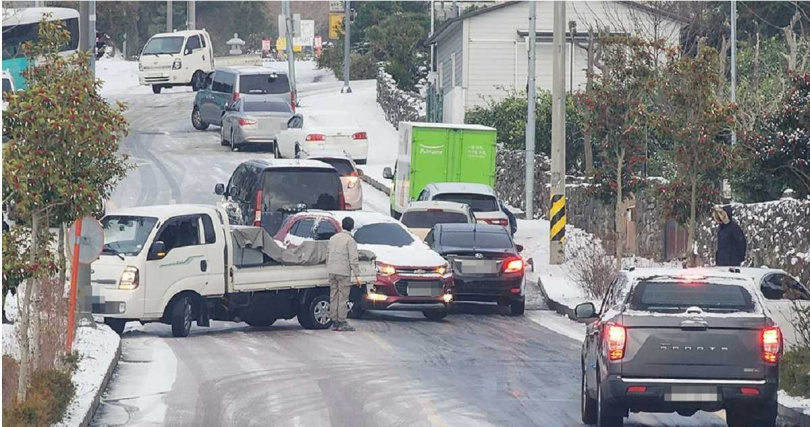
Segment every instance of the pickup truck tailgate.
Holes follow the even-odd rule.
[[[234,276],[233,291],[239,292],[306,288],[320,286],[328,286],[328,275],[325,263],[317,265],[269,265],[250,267],[235,268]],[[362,283],[371,284],[376,280],[376,268],[374,260],[360,260],[360,279]]]
[[[765,375],[765,363],[762,357],[761,331],[767,326],[763,315],[738,316],[732,315],[727,317],[713,316],[658,316],[654,313],[638,314],[626,311],[621,320],[627,331],[627,345],[626,354],[622,362],[622,376],[630,378],[676,378],[699,379],[762,379]]]

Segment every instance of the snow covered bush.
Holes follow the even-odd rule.
[[[566,256],[573,279],[579,284],[589,297],[600,299],[605,295],[616,276],[616,265],[613,257],[608,255],[603,248],[599,239],[583,231],[573,227],[567,227],[566,232],[571,234],[567,237]]]
[[[3,407],[3,425],[14,426],[47,426],[60,422],[75,393],[75,387],[71,381],[71,376],[69,372],[63,372],[58,370],[35,371],[26,398],[23,402],[15,401],[10,405]]]

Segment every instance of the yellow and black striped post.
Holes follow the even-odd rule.
[[[550,256],[552,264],[560,264],[564,262],[564,249],[566,218],[566,202],[565,195],[561,194],[555,194],[551,196],[551,204],[549,216],[550,220]]]

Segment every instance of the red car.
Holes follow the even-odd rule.
[[[276,240],[283,242],[285,246],[296,246],[307,240],[326,240],[336,233],[342,230],[341,223],[344,217],[351,217],[355,222],[354,236],[359,248],[373,252],[377,257],[377,281],[370,289],[363,288],[362,304],[352,306],[352,315],[359,316],[365,310],[421,311],[429,320],[438,320],[446,317],[452,297],[453,278],[446,261],[421,241],[399,222],[389,216],[373,212],[307,211],[289,217],[275,236]]]

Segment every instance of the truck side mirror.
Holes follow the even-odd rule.
[[[289,119],[287,123],[287,127],[291,129],[299,129],[303,127],[303,118],[300,114],[296,114]]]
[[[394,178],[393,173],[390,167],[385,167],[383,171],[383,178],[388,179],[390,179],[389,180]]]
[[[595,307],[593,303],[588,302],[580,304],[575,307],[575,315],[576,319],[591,319],[596,317],[596,311]]]
[[[158,260],[163,258],[166,256],[167,252],[165,244],[163,241],[155,241],[151,246],[148,255],[148,260]]]
[[[523,252],[525,246],[518,244],[515,245],[516,250],[520,253]]]
[[[224,195],[225,193],[225,189],[224,184],[221,183],[217,183],[215,186],[214,193],[217,195]]]

